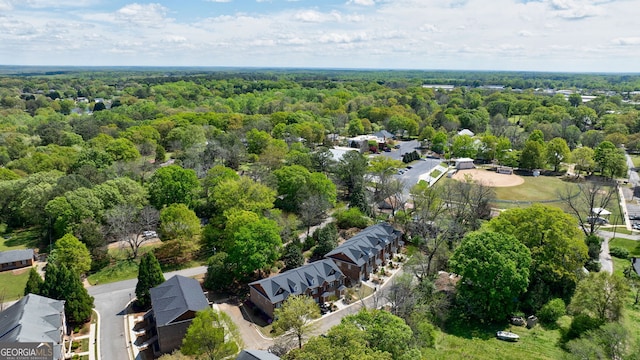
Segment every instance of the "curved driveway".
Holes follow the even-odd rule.
[[[88,288],[89,294],[93,296],[96,310],[100,313],[99,336],[101,354],[100,358],[104,360],[112,360],[117,359],[122,360],[129,359],[128,350],[128,344],[126,342],[124,332],[124,318],[126,306],[135,295],[135,287],[138,279],[131,279],[123,281],[101,285],[92,286]],[[185,276],[194,276],[206,273],[206,266],[192,268],[168,273],[164,273],[166,279],[178,274]]]

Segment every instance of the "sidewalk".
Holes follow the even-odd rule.
[[[89,334],[78,336],[73,336],[69,341],[69,349],[68,353],[69,357],[74,355],[83,356],[87,356],[89,360],[100,360],[99,350],[100,351],[98,340],[96,334],[96,329],[99,322],[100,317],[98,313],[94,310],[96,317],[96,322],[90,324],[89,330]],[[88,345],[89,349],[80,353],[71,351],[71,342],[80,341],[88,338]]]

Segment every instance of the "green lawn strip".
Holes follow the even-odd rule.
[[[631,155],[631,158],[635,168],[636,168],[640,167],[640,155]]]
[[[621,247],[626,249],[629,251],[629,255],[632,256],[640,257],[640,241],[633,240],[621,238],[614,238],[609,241],[609,248],[614,247]]]
[[[438,177],[441,173],[441,171],[436,169],[434,169],[434,171],[433,169],[429,175],[430,176],[433,178],[434,178]]]
[[[425,349],[422,353],[425,358],[432,359],[541,359],[562,359],[566,353],[557,345],[560,338],[560,329],[549,330],[538,326],[530,330],[524,327],[512,326],[488,326],[483,328],[476,328],[470,327],[462,330],[456,335],[443,332],[438,334],[436,349]],[[499,330],[506,330],[518,334],[520,338],[519,342],[507,342],[499,340],[495,337],[495,332]]]
[[[626,226],[615,226],[615,232],[613,227],[601,227],[599,231],[608,232],[612,234],[615,233],[630,235],[632,235],[636,233],[634,232],[626,229]]]
[[[0,296],[4,297],[3,301],[11,301],[16,300],[23,296],[26,283],[27,283],[30,268],[26,268],[15,271],[8,271],[0,272]]]
[[[0,251],[21,249],[32,248],[38,248],[40,244],[40,234],[38,230],[32,229],[21,229],[10,232],[0,237]]]
[[[135,278],[138,276],[138,266],[139,260],[119,260],[114,263],[87,277],[88,282],[92,285],[108,283]]]

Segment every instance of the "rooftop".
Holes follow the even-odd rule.
[[[209,305],[200,285],[197,280],[178,275],[176,275],[158,286],[150,289],[151,302],[157,325],[162,326],[167,325],[188,311],[195,312],[207,308]]]

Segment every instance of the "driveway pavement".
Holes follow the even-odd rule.
[[[412,186],[419,182],[420,176],[429,172],[441,163],[443,161],[439,159],[424,158],[411,164],[412,168],[401,174],[393,175],[397,178],[403,181],[405,185],[405,194],[407,197]],[[373,156],[386,156],[397,160],[401,160],[403,154],[411,152],[415,150],[419,151],[420,144],[416,139],[411,141],[404,141],[398,142],[400,149],[394,149],[390,152],[383,152],[380,154]]]
[[[129,345],[125,339],[124,318],[126,306],[135,295],[135,287],[138,279],[131,279],[123,281],[101,285],[92,286],[88,288],[88,293],[94,297],[95,308],[100,313],[100,328],[98,332],[99,336],[101,355],[101,360],[130,359],[127,350]],[[190,277],[206,273],[206,266],[192,268],[163,274],[167,279],[177,274]]]

